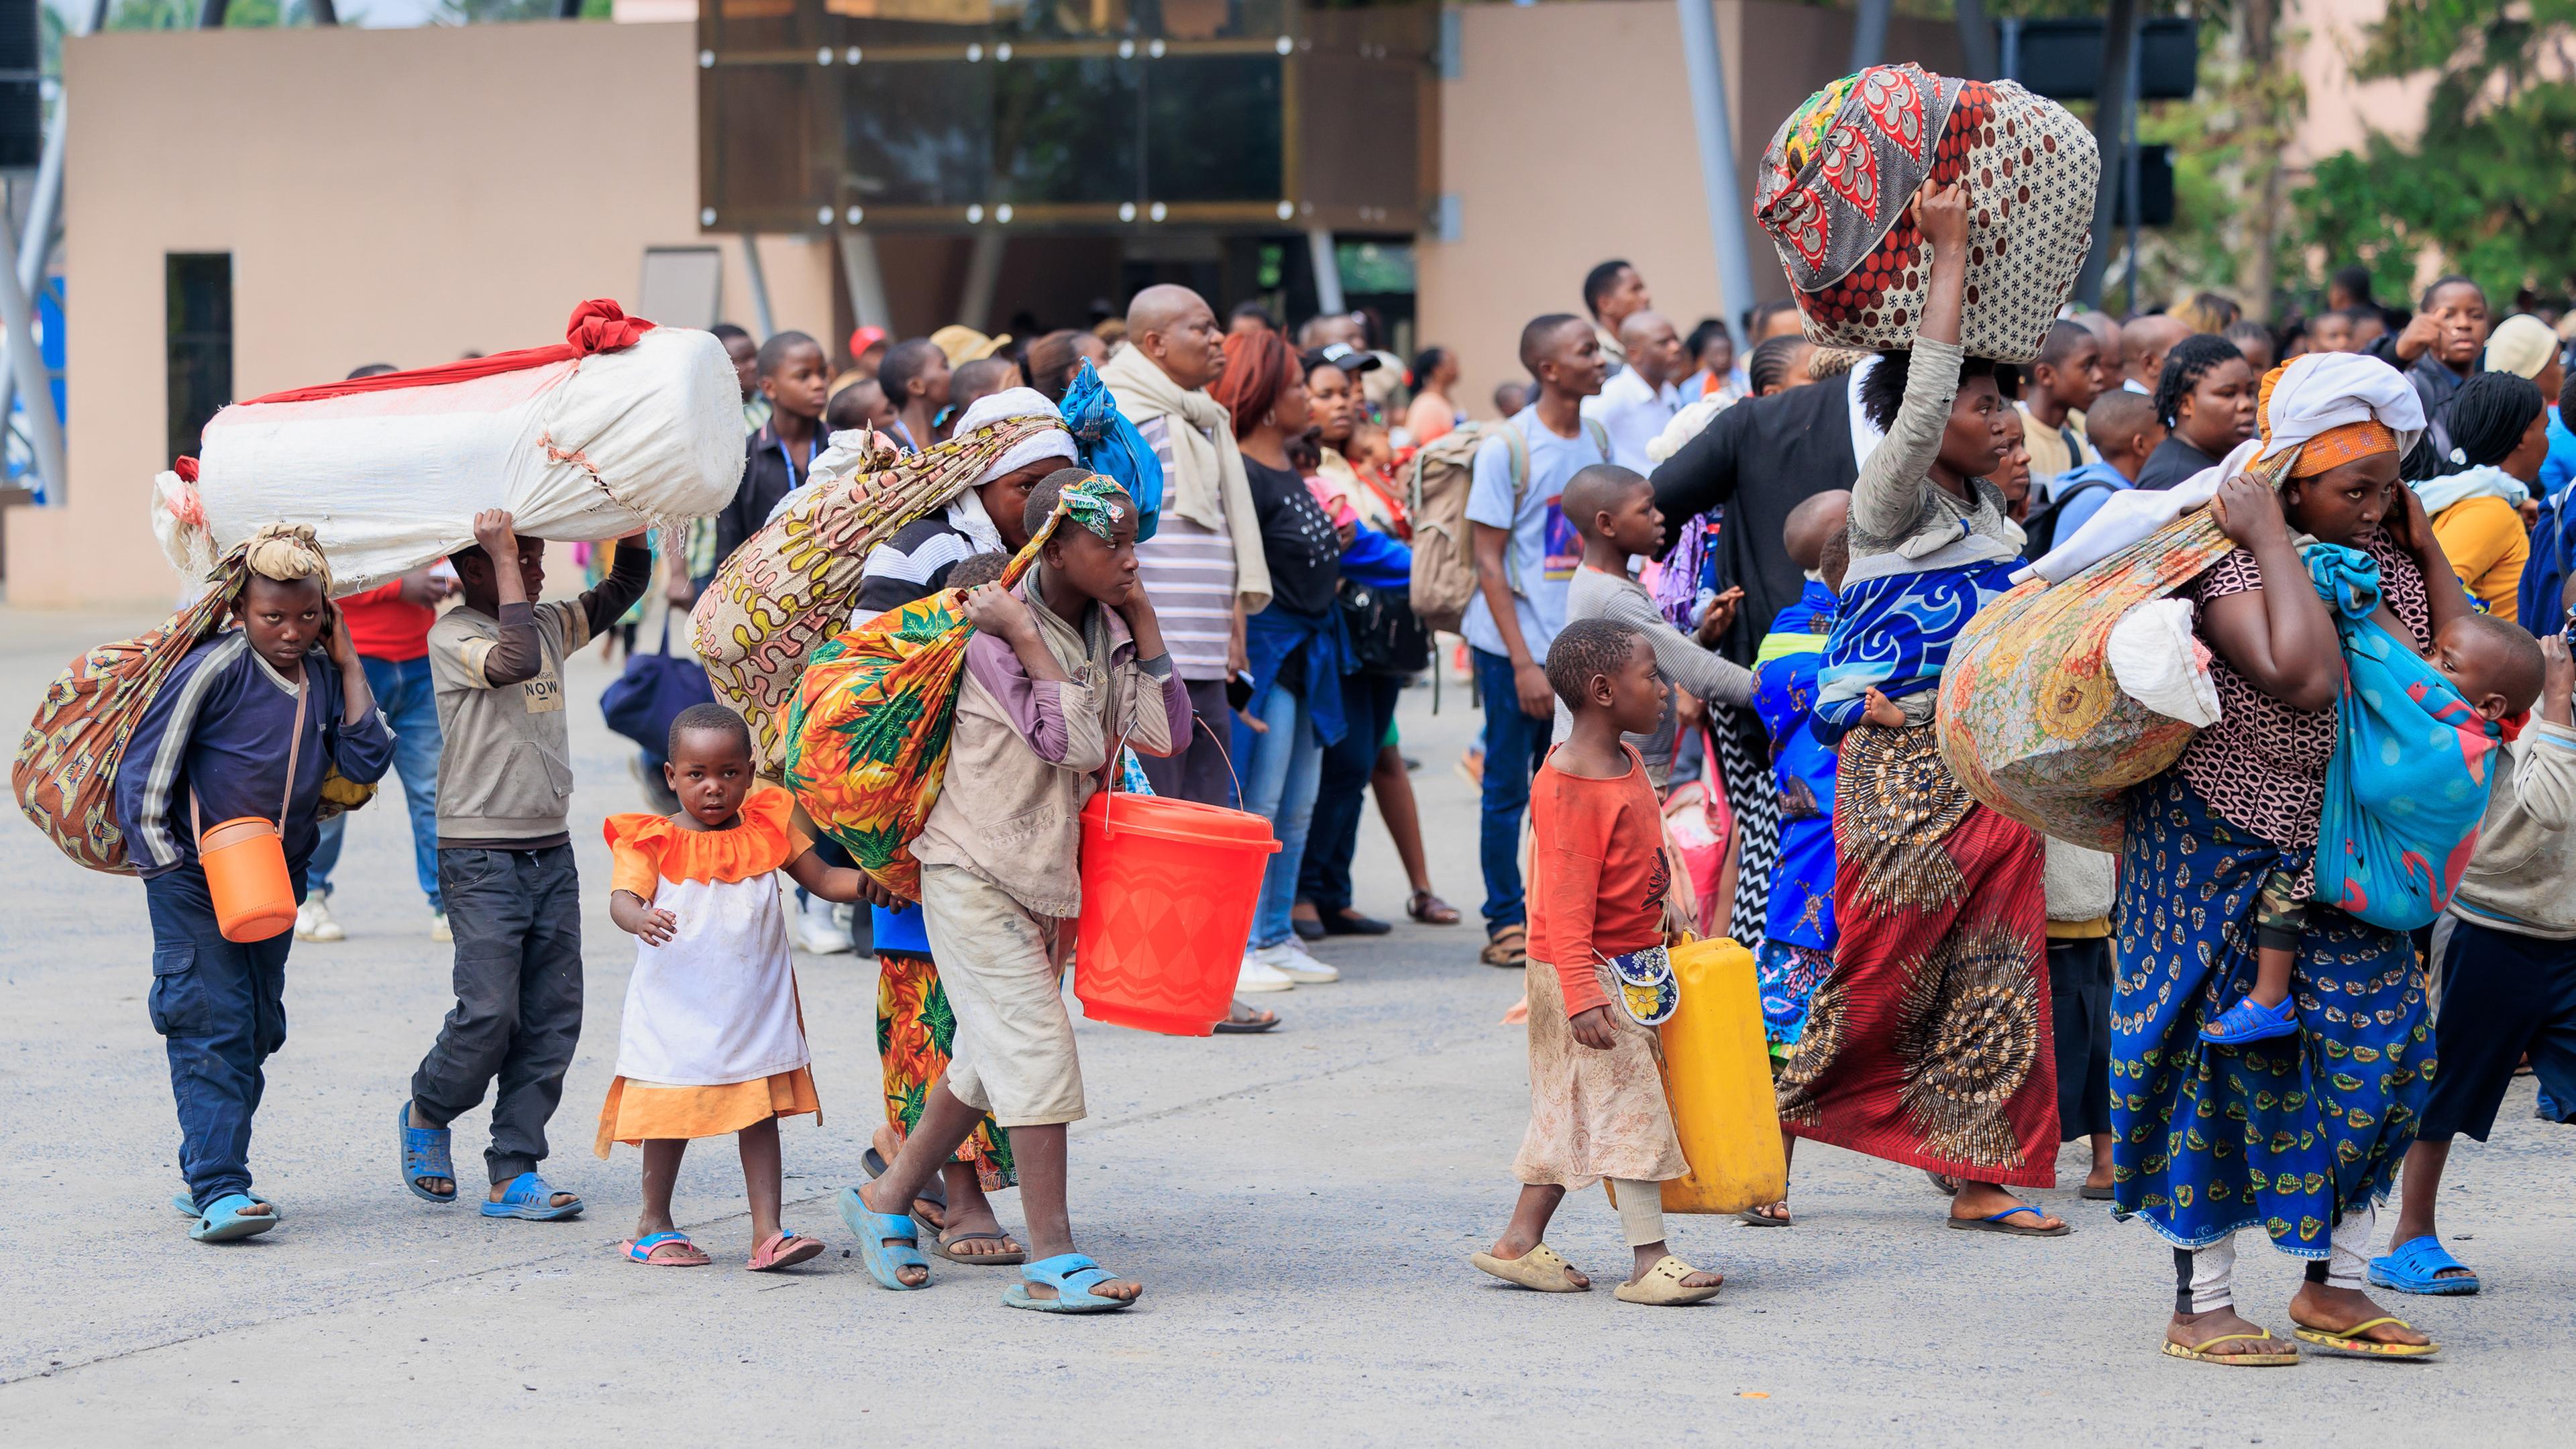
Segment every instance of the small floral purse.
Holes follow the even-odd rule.
[[[1678,1009],[1679,991],[1666,946],[1659,944],[1605,959],[1618,985],[1617,1002],[1629,1018],[1640,1026],[1655,1027],[1670,1019]]]

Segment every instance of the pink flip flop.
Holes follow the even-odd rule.
[[[817,1240],[801,1237],[790,1230],[782,1230],[759,1243],[746,1267],[746,1271],[775,1271],[805,1262],[823,1253],[826,1246]]]

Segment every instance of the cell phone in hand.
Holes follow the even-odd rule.
[[[1227,700],[1230,709],[1240,711],[1248,706],[1256,691],[1251,673],[1247,670],[1237,672],[1226,681]]]

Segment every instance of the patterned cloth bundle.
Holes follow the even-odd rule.
[[[1908,64],[1868,68],[1814,94],[1782,124],[1766,152],[1756,191],[1757,218],[1773,236],[1810,339],[1824,345],[1881,350],[1909,347],[1918,329],[1930,281],[1929,256],[1911,214],[1911,199],[1926,182],[1967,182],[1972,210],[1962,341],[1969,355],[2019,363],[2034,360],[2045,332],[2069,294],[2089,242],[2101,161],[2093,137],[2066,109],[2007,81],[1990,83],[1939,76]]]

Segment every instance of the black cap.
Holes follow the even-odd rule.
[[[1304,369],[1310,372],[1315,368],[1328,363],[1338,366],[1347,373],[1360,374],[1379,369],[1384,361],[1374,353],[1355,348],[1345,343],[1336,342],[1304,353],[1301,359]]]

